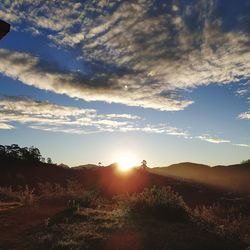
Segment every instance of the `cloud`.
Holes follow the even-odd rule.
[[[233,12],[233,8],[221,8],[223,4],[227,7],[227,1],[200,1],[196,0],[191,3],[180,1],[160,1],[150,0],[124,1],[88,0],[82,2],[62,1],[57,2],[36,0],[12,1],[4,0],[1,6],[3,18],[16,22],[16,26],[27,25],[46,35],[49,40],[56,45],[79,51],[79,56],[89,67],[89,73],[65,71],[58,67],[28,54],[5,50],[0,51],[1,60],[0,67],[0,72],[29,85],[89,101],[104,101],[169,111],[186,109],[194,101],[181,98],[183,91],[203,85],[235,83],[247,81],[250,77],[250,53],[249,46],[250,38],[248,28],[250,24],[248,7],[246,0],[237,5],[237,11]]]
[[[95,109],[85,109],[74,107],[57,105],[55,104],[43,101],[36,101],[32,99],[23,97],[11,97],[9,96],[0,98],[0,122],[1,128],[9,128],[7,129],[15,128],[7,123],[16,122],[26,124],[30,127],[33,128],[52,131],[57,131],[75,133],[87,133],[99,131],[105,131],[111,129],[119,129],[119,127],[125,126],[131,123],[130,120],[134,121],[140,118],[127,114],[115,114],[99,115]]]
[[[217,138],[210,137],[206,135],[201,135],[203,136],[199,136],[195,137],[201,140],[216,144],[226,143],[230,143],[230,141],[225,139]]]
[[[0,128],[11,129],[15,128],[8,123],[14,122],[24,124],[33,129],[36,129],[53,132],[59,132],[75,134],[86,134],[104,132],[139,132],[167,134],[186,138],[188,137],[188,133],[180,129],[164,124],[145,124],[139,116],[128,114],[98,114],[97,110],[93,109],[84,109],[75,107],[59,105],[44,101],[39,101],[24,97],[4,96],[0,98]]]
[[[243,147],[250,147],[248,144],[233,144],[234,146]]]
[[[250,110],[246,111],[248,112],[241,113],[238,117],[241,119],[250,119]]]
[[[187,101],[175,100],[176,95],[169,94],[169,97],[165,96],[161,96],[153,93],[150,88],[138,89],[135,86],[130,89],[124,88],[126,81],[123,86],[117,85],[118,79],[117,77],[98,75],[90,77],[77,72],[64,71],[58,68],[55,68],[54,65],[40,61],[38,58],[26,53],[15,52],[5,49],[0,49],[0,55],[1,59],[0,64],[0,72],[14,79],[16,79],[28,85],[36,87],[45,90],[49,90],[59,94],[65,94],[71,97],[83,99],[87,101],[102,101],[120,103],[132,106],[140,106],[148,108],[153,108],[163,110],[181,110],[193,102]]]
[[[14,127],[12,125],[0,122],[0,129],[13,129]]]
[[[237,94],[235,95],[242,96],[248,93],[250,91],[247,89],[240,89],[235,92]]]
[[[143,133],[167,135],[175,136],[186,139],[191,139],[195,138],[215,144],[226,143],[230,143],[230,140],[218,138],[207,135],[203,135],[194,137],[187,131],[170,125],[165,123],[152,124],[143,119],[139,116],[130,114],[99,114],[97,110],[68,106],[59,105],[45,101],[38,101],[27,97],[17,96],[0,96],[0,129],[15,129],[20,124],[24,124],[30,128],[40,130],[51,132],[56,132],[74,134],[90,134],[104,132],[119,132],[123,133],[132,132],[139,132]],[[246,144],[230,144],[241,147],[250,147]],[[15,128],[11,123],[15,122]]]

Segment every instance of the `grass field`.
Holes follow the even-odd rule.
[[[79,187],[78,193],[74,192],[71,184],[71,188],[58,193],[52,192],[48,193],[43,185],[43,194],[32,196],[33,202],[15,206],[9,201],[2,202],[1,205],[5,204],[5,209],[0,212],[0,249],[129,249],[238,249],[246,249],[250,243],[249,239],[250,219],[249,212],[245,209],[237,207],[226,208],[219,204],[210,206],[197,207],[193,209],[189,208],[180,196],[174,192],[169,187],[145,189],[142,193],[124,194],[108,199],[93,191],[84,190]]]

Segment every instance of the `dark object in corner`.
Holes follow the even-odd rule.
[[[10,30],[10,24],[7,23],[1,20],[0,21],[0,41]]]

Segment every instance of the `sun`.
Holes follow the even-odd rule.
[[[124,154],[120,154],[116,156],[116,162],[118,163],[118,167],[120,171],[125,172],[129,171],[130,170],[138,164],[138,159],[133,154],[129,153],[125,154],[124,152]]]
[[[129,170],[134,167],[136,163],[135,162],[134,160],[128,157],[123,157],[125,158],[121,158],[118,162],[118,166],[120,170],[125,172]]]

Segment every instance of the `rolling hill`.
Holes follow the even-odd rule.
[[[211,167],[206,165],[187,162],[183,163],[176,164],[166,167],[159,167],[150,169],[150,172],[165,176],[170,176],[184,179],[200,183],[211,185],[216,187],[225,188],[229,190],[232,190],[240,192],[250,192],[250,162],[245,163],[226,166],[217,166]]]
[[[53,164],[39,163],[6,165],[0,168],[0,186],[11,186],[16,189],[20,184],[21,186],[28,185],[35,188],[40,183],[57,183],[63,186],[67,185],[68,180],[75,181],[81,183],[85,188],[97,190],[104,195],[108,197],[126,192],[130,193],[142,191],[144,188],[154,186],[170,186],[177,192],[184,197],[185,201],[191,206],[202,204],[211,204],[222,199],[225,200],[233,200],[238,197],[238,193],[250,193],[250,170],[249,165],[217,166],[212,168],[205,165],[190,163],[182,163],[160,168],[148,168],[146,171],[138,169],[134,169],[127,173],[121,173],[118,169],[116,163],[106,167],[91,167],[95,165],[86,165],[89,167],[66,168]]]

